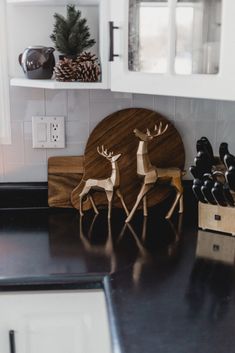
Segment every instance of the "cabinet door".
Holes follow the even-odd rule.
[[[9,332],[14,331],[15,353],[22,353],[110,353],[111,349],[107,316],[103,291],[68,291],[66,292],[46,292],[14,293],[0,294],[0,309],[1,313],[0,328],[0,353],[10,352],[10,347]]]
[[[118,55],[111,64],[111,90],[117,91],[166,95],[218,99],[235,100],[235,86],[235,39],[232,35],[235,29],[235,23],[232,15],[235,11],[235,2],[231,0],[127,0],[111,0],[111,20],[118,29],[114,29],[114,54]]]
[[[86,342],[89,340],[89,335],[83,321],[85,317],[79,317],[78,315],[71,313],[66,314],[62,313],[58,312],[45,315],[35,314],[21,317],[17,327],[16,340],[17,352],[32,353],[42,353],[40,352],[49,353],[78,353],[89,352]]]

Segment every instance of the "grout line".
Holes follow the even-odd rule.
[[[47,97],[46,96],[46,89],[44,89],[44,115],[47,116],[46,101]],[[45,148],[45,154],[46,162],[47,164],[48,156],[48,148]]]
[[[88,90],[88,118],[89,116],[88,121],[88,139],[91,133],[90,129],[91,127],[91,90]]]
[[[154,103],[153,107],[154,105],[154,110],[157,111],[158,110],[158,106],[157,102],[158,100],[158,96],[156,95],[154,95]]]
[[[6,145],[2,145],[1,150],[2,150],[1,155],[2,170],[2,181],[6,180],[5,179],[5,170],[4,155],[4,146]]]
[[[46,117],[46,89],[43,89],[43,95],[44,103],[43,101],[44,105],[44,114]]]
[[[67,89],[66,92],[66,116],[64,118],[64,132],[65,144],[65,148],[64,146],[63,150],[66,150],[68,145],[68,131],[67,133],[68,129],[69,115],[69,110],[68,108],[69,104],[68,99],[69,101],[69,93]]]
[[[174,98],[173,109],[173,121],[175,124],[176,120],[176,98],[174,95],[173,100]]]
[[[130,108],[134,108],[134,94],[131,94],[130,104]]]
[[[25,139],[26,141],[25,136],[25,129],[24,122],[21,124],[23,124],[22,127],[23,141],[23,165],[25,165]]]
[[[216,116],[215,123],[214,140],[214,142],[213,147],[215,155],[218,155],[217,151],[215,151],[217,143],[217,129],[219,121],[219,117],[222,117],[222,106],[220,102],[222,101],[216,101],[216,113],[217,111]]]
[[[154,112],[154,95],[152,95],[152,99],[151,108]]]
[[[66,90],[66,115],[68,115],[64,118],[68,118],[64,120],[68,121],[69,119],[69,107],[67,106],[69,106],[68,102],[69,98],[68,95],[69,97],[69,92],[70,91]]]

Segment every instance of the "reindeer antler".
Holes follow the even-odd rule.
[[[159,125],[160,126],[156,125],[154,127],[154,132],[156,132],[151,134],[150,130],[148,128],[146,131],[147,136],[151,137],[155,137],[163,135],[167,130],[168,129],[168,125],[167,123],[163,129],[163,125],[161,121]]]
[[[107,147],[106,150],[103,144],[101,147],[101,152],[100,149],[99,145],[97,148],[97,152],[102,156],[109,160],[112,158],[113,154],[113,152],[108,152],[108,151]]]

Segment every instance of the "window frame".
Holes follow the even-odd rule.
[[[6,1],[4,0],[0,2],[0,144],[11,144],[10,114],[10,101],[9,80],[8,59],[7,36],[7,22]]]

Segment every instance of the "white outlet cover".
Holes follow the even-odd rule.
[[[32,116],[32,130],[33,144],[33,148],[65,148],[65,131],[64,116],[49,116],[51,117],[45,116]]]

